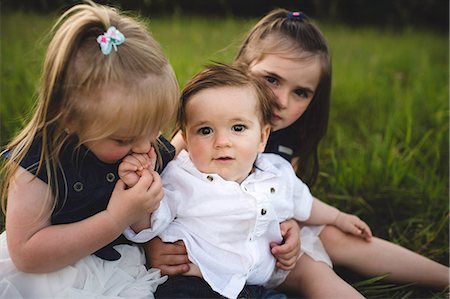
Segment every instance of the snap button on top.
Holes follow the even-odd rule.
[[[275,193],[275,188],[273,187],[270,188],[270,193]]]
[[[115,179],[115,174],[110,172],[111,173],[107,173],[106,178],[107,181],[109,182],[113,182]]]
[[[75,182],[73,186],[73,189],[77,192],[81,192],[83,189],[83,184],[80,182]]]
[[[210,181],[212,182],[214,179],[211,175],[208,175],[206,178]]]
[[[265,215],[267,212],[268,211],[264,208],[262,208],[261,211],[261,215]]]

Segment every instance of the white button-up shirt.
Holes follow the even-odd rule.
[[[255,164],[255,170],[240,184],[233,181],[226,181],[216,174],[201,173],[195,168],[186,151],[182,151],[175,160],[169,163],[162,174],[165,195],[159,208],[151,215],[151,228],[143,230],[137,234],[129,228],[123,233],[131,240],[137,242],[145,242],[159,235],[164,242],[184,241],[190,260],[199,267],[203,277],[215,291],[228,298],[236,298],[246,283],[262,285],[266,284],[275,272],[275,259],[270,250],[270,242],[281,243],[280,222],[292,218],[303,221],[309,218],[313,199],[308,188],[295,174],[289,162],[274,154],[259,154]],[[280,276],[281,282],[287,274]]]

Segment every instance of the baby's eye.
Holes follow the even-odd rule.
[[[264,79],[269,83],[273,85],[278,85],[278,81],[277,78],[276,78],[272,76],[265,76]]]
[[[212,129],[209,127],[203,127],[199,129],[198,129],[197,133],[201,135],[208,135],[212,133]]]
[[[241,124],[237,124],[239,125],[234,125],[232,126],[232,130],[236,132],[241,132],[245,130],[246,128],[246,126]]]

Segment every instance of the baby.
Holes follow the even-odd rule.
[[[371,237],[371,232],[367,225],[356,217],[351,217],[312,197],[307,186],[297,178],[291,164],[277,155],[263,153],[270,131],[273,108],[276,102],[273,94],[267,85],[240,69],[225,65],[213,65],[193,77],[183,89],[178,117],[178,124],[186,141],[187,151],[183,150],[174,161],[169,163],[162,176],[165,195],[158,210],[152,214],[148,228],[135,232],[130,228],[124,233],[131,241],[145,242],[157,236],[166,242],[184,241],[189,258],[193,265],[182,283],[170,284],[171,278],[157,289],[156,297],[169,297],[180,296],[193,277],[201,277],[208,283],[215,295],[236,298],[246,285],[258,286],[258,291],[267,291],[263,287],[274,287],[283,282],[288,272],[276,268],[275,259],[270,250],[270,243],[282,241],[280,222],[292,218],[310,224],[333,224],[345,231],[354,233],[364,237]],[[131,172],[143,166],[140,158],[133,155],[125,158],[119,169],[119,175],[124,178]],[[127,185],[133,186],[137,181],[124,179]]]

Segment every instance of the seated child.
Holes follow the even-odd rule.
[[[182,92],[178,120],[188,151],[182,151],[175,160],[169,163],[162,176],[165,195],[160,206],[140,228],[127,229],[125,235],[132,241],[145,242],[157,236],[166,242],[184,241],[192,266],[187,275],[194,281],[200,277],[207,282],[215,295],[209,296],[236,298],[246,285],[273,287],[283,282],[288,272],[275,267],[275,257],[270,253],[270,242],[282,242],[280,222],[291,218],[310,224],[331,224],[346,232],[352,233],[363,238],[371,238],[371,232],[368,226],[358,218],[344,213],[312,197],[308,188],[296,175],[290,163],[277,155],[263,153],[270,130],[273,109],[276,102],[273,94],[264,83],[237,68],[224,65],[214,65],[201,72],[188,82]],[[119,174],[128,186],[132,186],[140,179],[135,170],[141,169],[147,159],[133,155],[125,158],[119,169]],[[186,292],[191,282],[171,284],[172,276],[167,282],[158,287],[155,297],[195,296]],[[258,293],[257,297],[264,297],[268,293]]]

